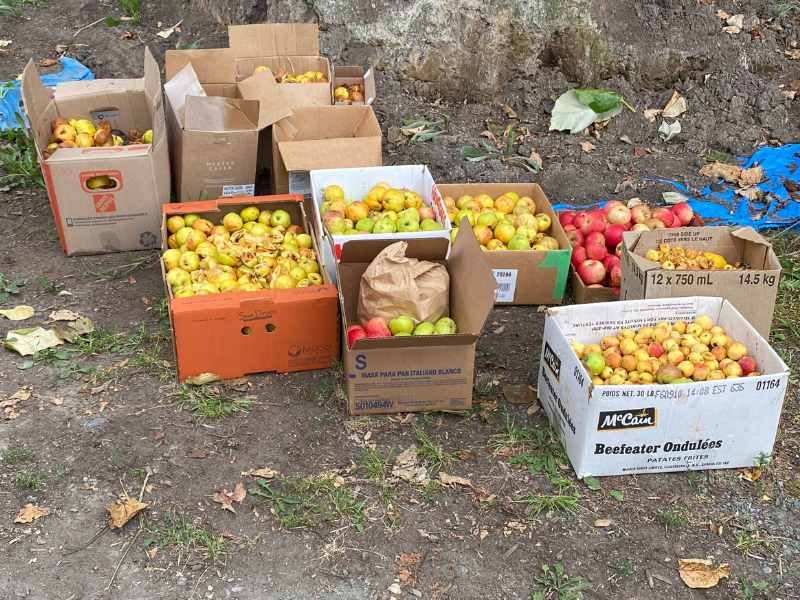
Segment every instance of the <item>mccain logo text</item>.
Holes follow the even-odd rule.
[[[619,430],[655,427],[657,423],[657,414],[655,406],[646,408],[614,411],[601,411],[599,415],[597,431]]]

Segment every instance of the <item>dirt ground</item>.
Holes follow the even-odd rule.
[[[30,362],[9,351],[0,351],[0,401],[25,387],[31,395],[0,416],[0,599],[190,599],[401,598],[461,599],[574,598],[577,588],[589,599],[800,599],[800,409],[793,379],[772,461],[757,482],[746,481],[737,470],[603,478],[596,487],[576,480],[531,393],[538,364],[543,316],[533,307],[495,309],[479,343],[475,406],[469,413],[346,418],[336,370],[287,375],[264,374],[200,389],[177,386],[156,253],[65,258],[58,246],[46,195],[42,189],[0,184],[1,274],[23,286],[3,304],[32,304],[41,324],[52,309],[67,308],[91,317],[99,331],[67,351],[47,352]],[[416,97],[413,85],[381,73],[376,109],[384,129],[386,163],[428,163],[439,181],[530,180],[531,174],[499,159],[469,164],[460,156],[461,145],[476,143],[488,119],[505,127],[512,107],[516,126],[530,130],[520,153],[539,152],[544,169],[534,177],[553,201],[593,201],[605,197],[658,199],[665,185],[650,178],[662,176],[698,186],[697,170],[707,152],[744,153],[759,143],[798,140],[798,103],[781,94],[800,78],[800,64],[782,53],[800,39],[800,3],[756,1],[717,3],[680,1],[604,3],[595,16],[611,33],[630,32],[632,53],[652,35],[691,51],[693,59],[668,82],[616,76],[601,83],[622,93],[640,112],[625,111],[594,138],[590,154],[580,148],[585,136],[547,133],[549,101],[571,85],[554,64],[545,63],[534,81],[511,80],[492,105],[450,103]],[[174,3],[145,2],[142,23],[110,27],[100,23],[74,36],[79,27],[120,11],[117,4],[66,0],[22,5],[21,16],[0,13],[0,39],[14,40],[0,55],[0,79],[15,78],[27,60],[55,57],[58,43],[102,77],[140,76],[142,43],[162,54],[177,43],[211,48],[225,43],[225,31],[193,14],[177,15]],[[640,109],[663,106],[674,87],[686,96],[690,106],[677,141],[663,143]],[[678,558],[707,558],[730,565],[731,575],[711,590],[689,590],[677,576]],[[447,115],[447,130],[430,143],[398,143],[402,119]],[[107,531],[105,507],[126,490],[150,506],[120,531]],[[433,483],[412,485],[392,476],[394,457],[414,444]],[[744,13],[759,33],[724,34],[715,9]],[[232,513],[213,501],[214,492],[244,481],[248,494]],[[778,347],[797,369],[797,322],[782,327]],[[48,508],[49,514],[29,524],[14,524],[14,517],[26,502]],[[438,471],[470,479],[473,487],[436,485]],[[183,31],[164,41],[154,33],[184,16]],[[266,466],[279,472],[271,479],[242,476],[242,472]],[[15,326],[2,320],[0,336]]]

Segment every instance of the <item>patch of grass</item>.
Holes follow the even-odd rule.
[[[753,581],[745,577],[740,577],[738,581],[740,587],[737,596],[737,600],[754,600],[761,599],[765,600],[769,598],[770,587],[768,581]]]
[[[630,559],[625,559],[617,566],[617,570],[622,577],[631,577],[634,573],[635,570],[633,561]]]
[[[0,460],[3,464],[10,465],[14,465],[31,461],[33,458],[33,453],[30,449],[23,447],[10,447],[0,453]]]
[[[10,15],[18,17],[22,15],[22,9],[26,6],[35,4],[34,0],[0,0],[0,15]]]
[[[17,112],[16,117],[19,128],[0,130],[0,167],[6,175],[0,175],[0,183],[6,183],[10,182],[25,187],[39,187],[44,188],[44,183],[38,163],[38,159],[33,138],[26,129],[25,122]],[[10,0],[0,0],[0,2],[7,2]],[[4,13],[0,8],[0,14]]]
[[[513,420],[507,419],[504,431],[491,437],[489,441],[489,447],[495,455],[511,455],[507,462],[512,465],[525,467],[533,474],[543,473],[552,479],[560,477],[559,472],[559,465],[568,463],[568,458],[559,438],[555,431],[548,426],[534,428],[517,425]]]
[[[313,399],[318,403],[326,403],[335,395],[335,386],[331,377],[325,376],[317,382],[314,390],[312,394]]]
[[[245,413],[250,411],[252,407],[252,400],[245,398],[231,398],[220,388],[216,386],[203,386],[181,385],[175,394],[179,408],[190,410],[195,416],[205,419],[215,419],[239,413]]]
[[[30,471],[18,471],[15,476],[15,486],[20,490],[39,491],[43,488],[45,481],[44,477],[38,473]]]
[[[415,426],[414,431],[417,443],[417,454],[422,463],[431,471],[437,471],[450,465],[455,460],[455,454],[446,452],[441,444],[431,438],[424,429]]]
[[[187,518],[173,513],[166,516],[165,520],[155,523],[149,522],[146,528],[148,536],[144,541],[145,548],[153,546],[173,549],[183,554],[192,553],[199,553],[212,562],[216,562],[225,552],[225,541],[223,537],[215,534],[202,524],[194,522]]]
[[[179,40],[176,44],[175,48],[180,50],[183,49],[195,49],[199,48],[200,42],[196,40],[188,41],[184,42]]]
[[[800,5],[796,2],[791,0],[787,1],[782,0],[775,3],[773,7],[773,12],[776,18],[782,18],[786,16],[795,11],[800,10]]]
[[[499,381],[492,373],[480,373],[475,377],[474,392],[478,398],[483,398],[497,395],[499,387]]]
[[[21,288],[24,284],[18,281],[14,281],[1,272],[0,273],[0,302],[5,302],[9,299],[10,295],[14,295],[19,293]]]
[[[517,123],[512,122],[503,127],[498,131],[492,131],[498,128],[490,122],[484,134],[489,140],[481,139],[477,146],[468,145],[462,147],[462,155],[467,161],[478,162],[489,159],[496,159],[513,166],[519,167],[531,173],[538,173],[542,168],[541,159],[533,154],[526,156],[520,154],[520,146],[532,136],[527,128],[519,127]]]
[[[770,237],[770,240],[783,268],[770,337],[790,367],[796,367],[800,361],[800,294],[800,234],[784,231]]]
[[[124,12],[126,16],[130,17],[132,23],[136,24],[140,23],[142,14],[141,9],[141,0],[117,0],[120,8]]]
[[[541,568],[541,574],[534,578],[540,589],[531,593],[530,600],[581,600],[583,596],[582,592],[590,587],[582,577],[569,576],[560,562],[553,565],[543,564]]]
[[[137,271],[149,268],[156,264],[158,260],[158,255],[152,252],[146,251],[138,252],[142,255],[126,263],[118,264],[103,268],[96,268],[96,260],[92,261],[85,259],[79,263],[85,274],[89,277],[94,277],[97,282],[119,280],[127,278]],[[138,253],[126,253],[126,255],[119,255],[123,258],[128,258],[128,255],[136,256]]]
[[[666,527],[678,528],[687,524],[688,520],[686,513],[682,508],[671,508],[667,509],[661,510],[656,513],[657,519]]]
[[[718,150],[712,149],[707,151],[703,158],[706,163],[712,163],[717,162],[724,163],[728,163],[732,161],[732,156],[725,152]]]
[[[306,477],[289,477],[270,482],[258,480],[256,489],[252,490],[252,495],[266,502],[282,527],[289,529],[304,527],[314,528],[322,524],[336,524],[345,523],[351,525],[358,531],[363,531],[365,522],[364,503],[357,501],[352,491],[344,485],[338,484],[334,478],[326,476],[310,476]]]
[[[530,516],[535,517],[541,514],[558,513],[573,513],[578,511],[579,507],[578,501],[580,497],[575,490],[567,489],[555,494],[529,494],[513,500],[513,502],[527,504],[529,508],[529,512]]]
[[[36,288],[40,291],[44,293],[56,294],[62,290],[64,286],[61,283],[50,280],[47,276],[41,275],[34,280],[34,284]]]
[[[364,448],[358,461],[358,472],[365,478],[377,482],[385,481],[386,472],[391,456],[385,457],[377,450],[373,448]]]
[[[774,541],[757,530],[743,530],[737,531],[735,544],[737,549],[744,555],[748,555],[754,553],[762,553],[773,554],[775,550],[775,545]]]

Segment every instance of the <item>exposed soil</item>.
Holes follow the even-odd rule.
[[[529,598],[544,565],[562,563],[569,574],[588,583],[583,597],[601,599],[800,598],[800,417],[796,385],[790,390],[772,463],[759,482],[747,482],[735,471],[604,478],[593,492],[563,463],[557,471],[571,481],[563,494],[577,496],[578,511],[532,513],[523,496],[556,493],[545,474],[510,464],[508,452],[496,445],[509,422],[541,432],[547,423],[536,404],[513,404],[511,385],[535,385],[543,319],[534,306],[495,310],[479,343],[476,408],[467,414],[430,414],[394,417],[346,418],[335,370],[288,375],[262,374],[216,388],[223,397],[250,400],[251,410],[216,419],[201,419],[181,405],[180,388],[174,383],[168,326],[161,311],[163,290],[154,252],[65,259],[59,248],[44,190],[11,188],[0,190],[1,273],[25,284],[9,302],[34,305],[38,325],[53,308],[68,308],[89,316],[102,332],[119,334],[102,347],[28,363],[12,352],[0,350],[0,401],[27,386],[33,395],[15,406],[16,418],[0,418],[0,599],[189,598],[388,598],[396,581],[404,596],[440,599]],[[507,104],[532,134],[520,152],[538,151],[545,166],[534,178],[553,201],[592,201],[614,195],[657,200],[665,185],[649,178],[660,176],[699,185],[696,173],[706,151],[744,153],[761,143],[797,140],[800,106],[780,92],[800,77],[800,64],[782,53],[799,39],[800,5],[759,0],[712,5],[681,0],[673,2],[616,2],[597,7],[595,17],[614,36],[626,37],[631,56],[646,53],[649,37],[693,55],[666,80],[618,70],[601,85],[619,90],[640,112],[625,111],[592,139],[592,153],[580,149],[584,136],[547,133],[547,103],[570,86],[555,58],[543,64],[535,80],[511,80],[493,104],[455,104],[416,97],[414,84],[381,73],[376,108],[386,136],[386,163],[428,163],[438,181],[524,181],[532,175],[498,159],[468,164],[460,155],[462,145],[475,144],[489,119],[508,124]],[[142,24],[112,28],[100,23],[73,37],[78,27],[119,11],[115,4],[66,0],[24,7],[22,18],[0,15],[0,38],[14,41],[1,55],[0,79],[15,78],[29,58],[55,57],[58,43],[102,77],[139,77],[143,42],[161,54],[177,42],[215,48],[226,43],[225,31],[171,2],[145,2]],[[281,510],[255,494],[259,484],[239,473],[265,465],[282,473],[275,490],[289,485],[283,477],[308,477],[335,470],[348,499],[329,520],[292,529],[280,526]],[[419,443],[420,431],[453,455],[440,470],[467,478],[485,493],[462,486],[434,489],[392,480],[390,464],[378,475],[361,467],[373,449],[385,457]],[[689,590],[677,576],[677,558],[710,558],[731,564],[731,577],[712,590]],[[640,109],[663,106],[675,87],[686,96],[689,107],[678,139],[664,144]],[[124,490],[152,504],[145,516],[84,546],[106,523],[105,507]],[[449,128],[433,142],[397,145],[395,129],[405,117],[447,115]],[[183,522],[224,542],[224,549],[212,559],[198,534],[193,545],[172,543],[166,533],[186,532]],[[233,515],[212,501],[214,491],[245,480],[249,493]],[[716,9],[746,14],[747,30],[736,36],[723,33]],[[50,508],[50,514],[28,525],[13,524],[16,513],[27,502]],[[183,31],[165,41],[154,34],[183,17]],[[544,444],[532,449],[564,461],[555,447]],[[0,336],[16,325],[2,320]],[[597,527],[594,520],[608,518],[611,526]],[[119,39],[123,30],[133,31],[133,39]],[[633,148],[650,149],[638,159]],[[752,590],[762,581],[769,591]]]

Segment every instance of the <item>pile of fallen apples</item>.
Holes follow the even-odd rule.
[[[674,228],[692,225],[695,218],[692,208],[684,202],[667,207],[652,208],[644,203],[629,207],[620,201],[613,200],[606,203],[603,207],[585,211],[568,210],[559,212],[559,219],[573,247],[572,264],[578,276],[584,284],[590,287],[610,287],[618,296],[621,283],[621,266],[620,259],[623,235],[627,231],[645,231],[668,228]]]

